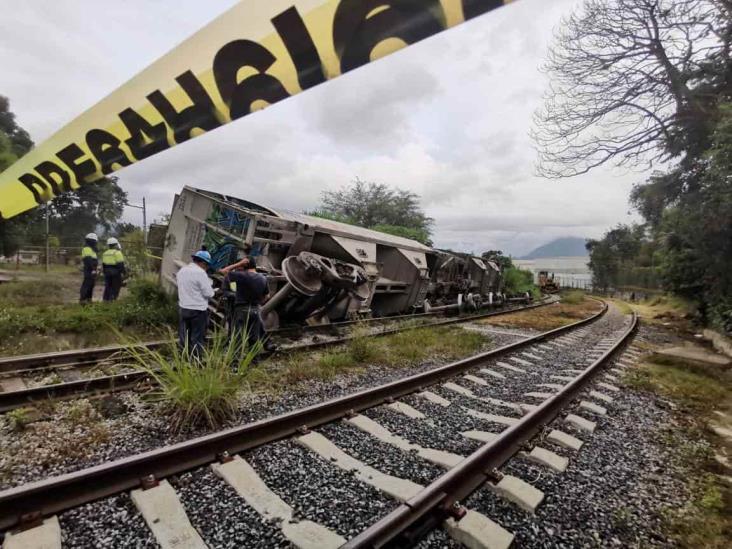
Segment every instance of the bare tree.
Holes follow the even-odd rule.
[[[580,9],[562,21],[542,70],[550,77],[550,88],[545,94],[543,107],[536,112],[532,136],[539,152],[538,174],[550,178],[575,176],[610,161],[618,165],[634,167],[651,165],[689,151],[690,143],[709,134],[710,118],[709,111],[716,107],[719,82],[710,73],[730,74],[730,0],[585,0]]]

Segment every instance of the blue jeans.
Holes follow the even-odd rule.
[[[202,351],[205,345],[205,341],[208,322],[208,310],[201,311],[189,309],[179,308],[179,346],[183,349],[187,348],[191,356],[200,357]]]

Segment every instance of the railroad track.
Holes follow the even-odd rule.
[[[78,370],[92,367],[103,361],[114,361],[116,357],[124,357],[125,346],[116,345],[105,347],[0,359],[0,381],[11,390],[0,391],[0,413],[43,401],[113,393],[148,385],[154,382],[147,371],[130,371],[108,375],[85,378],[78,374]],[[422,324],[403,324],[408,320],[420,319],[430,315],[421,314],[375,319],[370,319],[371,324],[389,322],[396,325],[370,333],[368,337],[377,337],[424,327],[435,327],[468,322],[535,308],[547,305],[557,301],[550,297],[537,303],[471,315],[465,315]],[[346,334],[328,338],[323,337],[306,342],[280,346],[281,351],[312,350],[346,343],[354,336]],[[72,378],[63,382],[28,388],[22,376],[38,372],[38,370],[56,369],[65,376]],[[330,331],[356,326],[360,321],[349,321],[326,326]],[[153,341],[141,345],[150,348],[159,348],[171,343],[167,341]],[[304,331],[313,331],[311,327],[306,327]]]
[[[413,546],[426,537],[425,546],[449,546],[449,539],[472,547],[507,548],[514,535],[500,525],[501,519],[461,504],[472,493],[490,490],[528,514],[534,512],[545,496],[528,481],[500,471],[515,460],[527,460],[558,476],[584,444],[590,444],[596,418],[612,413],[615,373],[601,373],[606,369],[624,369],[628,356],[636,357],[636,351],[624,351],[638,325],[635,314],[620,321],[617,309],[601,330],[595,324],[607,310],[606,304],[601,312],[585,320],[419,374],[288,413],[53,478],[49,478],[0,492],[0,530],[18,529],[7,536],[6,543],[23,541],[31,546],[42,536],[59,543],[62,529],[66,540],[79,545],[79,517],[97,517],[110,498],[131,498],[135,508],[125,511],[122,519],[103,522],[108,530],[112,524],[121,531],[101,533],[121,546],[133,537],[143,546],[155,542],[165,547],[247,546],[256,543],[274,546],[292,545],[303,548]],[[121,532],[131,524],[146,530],[142,533]],[[224,512],[201,505],[224,506]],[[309,498],[309,504],[301,504],[297,497]],[[221,537],[237,535],[235,542]]]

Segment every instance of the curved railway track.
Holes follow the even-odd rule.
[[[148,373],[143,371],[134,371],[83,379],[70,380],[60,383],[0,392],[0,413],[46,400],[62,399],[111,393],[132,389],[153,382]],[[117,345],[97,348],[4,358],[0,359],[0,376],[13,376],[17,379],[40,370],[57,369],[61,371],[89,368],[103,361],[113,361],[124,354],[125,346]],[[544,306],[556,301],[550,297],[538,303],[446,319],[428,323],[399,326],[399,322],[433,316],[429,314],[421,314],[343,322],[322,327],[304,327],[303,332],[309,332],[327,330],[332,331],[350,327],[362,322],[371,323],[396,323],[397,326],[370,333],[368,337],[379,337],[417,328],[444,326],[478,320]],[[281,346],[281,352],[300,350],[310,350],[347,343],[354,336],[346,335]],[[159,348],[170,343],[166,341],[154,341],[142,344],[149,348]],[[292,330],[282,330],[278,333],[292,332]]]
[[[300,548],[412,546],[441,526],[449,537],[470,547],[507,548],[514,537],[491,518],[460,504],[472,493],[486,486],[531,513],[544,496],[526,481],[501,472],[499,468],[516,459],[528,459],[559,472],[568,460],[540,446],[548,441],[577,451],[583,441],[561,430],[569,424],[571,433],[591,433],[596,425],[584,416],[609,413],[615,387],[606,381],[615,377],[605,372],[602,382],[595,379],[607,366],[623,367],[620,357],[638,326],[635,313],[598,341],[592,324],[608,311],[606,303],[600,312],[587,319],[419,374],[291,412],[64,475],[37,481],[0,492],[0,531],[20,528],[7,539],[23,537],[30,542],[39,534],[58,536],[61,528],[56,515],[85,504],[132,490],[132,498],[158,543],[164,547],[206,547],[206,541],[190,523],[183,505],[166,479],[208,465],[242,498],[240,505],[251,507],[286,541]],[[292,509],[296,502],[284,499],[282,490],[269,486],[273,480],[262,475],[241,455],[289,440],[325,460],[325,466],[347,470],[363,487],[385,493],[395,504],[375,518],[369,526],[349,539],[310,516],[304,517]],[[344,422],[380,442],[419,458],[425,464],[448,470],[425,485],[385,473],[353,456],[327,437]],[[460,434],[482,444],[469,454],[459,454],[413,442],[420,439],[418,426],[433,430],[442,423],[427,416],[434,410],[471,415],[474,421],[504,428],[500,433],[474,430]],[[553,357],[583,346],[574,368],[557,370]],[[521,380],[537,387],[532,393],[510,388]],[[511,394],[541,400],[538,404],[509,401]],[[389,414],[401,416],[403,423],[379,422]],[[336,504],[329,512],[347,515],[349,511]],[[426,403],[422,412],[414,407],[416,401]],[[408,426],[397,432],[396,424]]]

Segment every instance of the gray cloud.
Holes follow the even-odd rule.
[[[426,212],[436,220],[434,240],[439,246],[478,251],[495,247],[518,255],[553,238],[563,236],[597,236],[606,228],[627,219],[627,194],[631,184],[644,176],[605,169],[571,181],[549,182],[533,177],[534,152],[527,136],[533,111],[538,106],[545,79],[537,70],[560,16],[572,7],[574,0],[522,0],[276,105],[117,173],[132,202],[147,198],[151,217],[170,211],[173,195],[185,184],[221,191],[266,204],[296,210],[315,208],[322,191],[336,189],[357,177],[406,188],[421,194]],[[19,121],[39,142],[230,6],[236,0],[178,0],[173,11],[169,3],[134,0],[112,4],[87,0],[5,0],[0,47],[0,92],[9,96]],[[129,209],[126,219],[139,222],[139,211]]]

